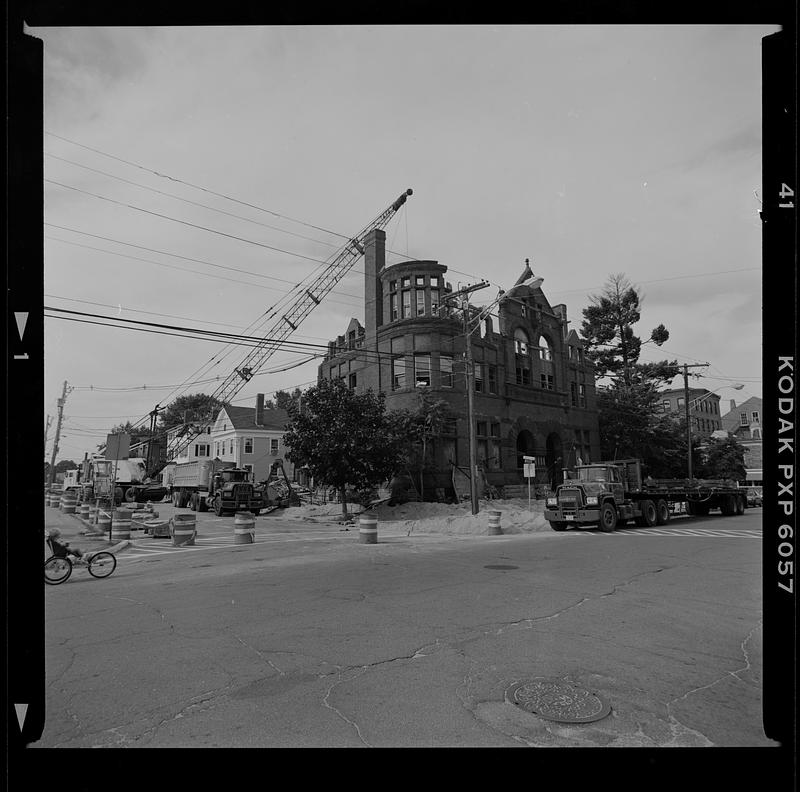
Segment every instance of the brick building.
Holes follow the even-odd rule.
[[[722,418],[722,430],[732,435],[744,446],[745,456],[746,480],[739,483],[751,485],[763,485],[762,436],[762,428],[760,420],[762,414],[762,398],[752,397],[737,406],[735,400],[730,400],[730,410]]]
[[[689,388],[688,392],[689,404],[689,416],[692,423],[692,435],[696,437],[707,438],[715,431],[722,428],[720,409],[720,399],[719,395],[705,388]],[[664,412],[673,413],[682,421],[685,416],[685,388],[673,388],[659,392],[661,407]]]
[[[564,466],[599,459],[599,436],[593,368],[576,333],[567,329],[566,305],[551,306],[540,288],[521,287],[497,307],[498,328],[490,315],[471,336],[475,373],[475,424],[479,461],[491,485],[523,484],[523,456],[535,456],[537,484],[545,484],[558,458]],[[365,325],[353,318],[340,337],[329,343],[327,356],[319,367],[319,379],[341,378],[352,388],[361,392],[369,388],[386,393],[386,409],[417,409],[419,389],[424,388],[434,398],[446,400],[459,416],[453,432],[434,442],[432,486],[452,493],[452,464],[469,470],[469,456],[465,364],[466,340],[462,313],[443,298],[453,290],[445,278],[447,267],[431,260],[408,261],[385,266],[385,232],[375,229],[365,241]]]

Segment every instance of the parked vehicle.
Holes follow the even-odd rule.
[[[749,487],[746,492],[747,503],[748,507],[759,507],[763,505],[763,487]]]
[[[683,503],[689,515],[707,515],[711,509],[719,509],[723,515],[742,515],[747,505],[745,493],[736,482],[725,480],[665,479],[642,478],[642,463],[638,458],[578,466],[564,472],[564,482],[558,486],[554,495],[547,498],[544,515],[554,530],[562,531],[571,526],[585,527],[597,525],[605,532],[615,531],[616,526],[633,519],[640,526],[664,525],[670,520],[672,504]]]
[[[141,458],[129,458],[111,461],[98,453],[84,460],[77,476],[77,481],[84,497],[111,498],[113,489],[114,504],[154,501],[161,500],[167,492],[159,482],[148,477],[145,466],[145,460]]]
[[[169,463],[162,473],[162,485],[169,494],[173,505],[177,507],[188,507],[194,511],[205,511],[212,508],[218,516],[238,511],[245,510],[257,515],[265,505],[263,491],[254,487],[249,470],[235,467],[235,463],[222,461],[217,458],[177,463]]]

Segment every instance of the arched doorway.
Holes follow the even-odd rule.
[[[516,443],[517,455],[517,469],[521,471],[524,465],[523,456],[534,456],[534,438],[531,432],[527,430],[521,430],[518,435]]]
[[[545,459],[549,480],[553,489],[561,482],[562,473],[561,470],[564,464],[561,438],[557,433],[553,432],[546,437],[546,450]]]

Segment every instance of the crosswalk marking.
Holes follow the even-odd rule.
[[[622,528],[610,533],[599,531],[576,531],[571,533],[586,536],[606,537],[611,536],[686,536],[732,538],[752,538],[759,539],[763,536],[761,530],[755,529],[730,530],[710,528],[690,528],[676,527],[674,528],[646,528],[635,530]]]

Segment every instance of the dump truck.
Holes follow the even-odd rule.
[[[162,472],[162,484],[169,494],[173,505],[177,507],[188,507],[194,511],[202,512],[212,509],[218,516],[245,510],[257,515],[265,505],[263,492],[255,487],[251,479],[251,473],[248,469],[237,468],[233,462],[226,462],[216,458],[176,463],[169,463]]]
[[[572,527],[584,528],[598,525],[603,532],[610,532],[631,520],[641,527],[667,524],[675,504],[684,504],[688,515],[707,516],[712,509],[717,509],[725,516],[742,515],[747,507],[746,492],[733,480],[689,479],[655,479],[642,476],[642,462],[638,459],[625,459],[577,466],[563,471],[565,480],[556,489],[555,494],[547,498],[544,515],[553,530],[562,531]]]

